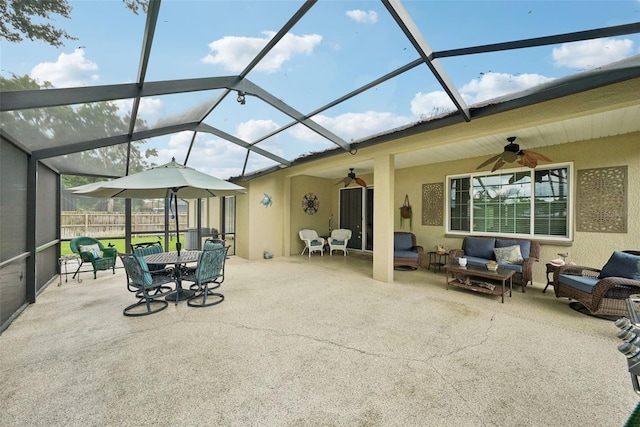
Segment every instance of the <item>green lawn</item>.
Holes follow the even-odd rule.
[[[104,246],[111,244],[115,246],[119,253],[126,253],[130,252],[130,248],[125,248],[125,238],[120,239],[99,239]],[[148,236],[132,237],[132,243],[151,242],[161,241],[163,248],[164,246],[164,236],[159,236],[156,235],[152,236]],[[61,255],[72,254],[69,244],[69,242],[62,242]],[[171,234],[170,239],[170,245],[169,250],[175,250],[176,236]],[[180,240],[183,244],[184,248],[184,235],[181,234]]]

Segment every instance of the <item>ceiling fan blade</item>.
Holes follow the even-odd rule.
[[[355,179],[357,183],[358,184],[363,187],[366,187],[367,185],[365,181],[360,178],[355,178]]]
[[[476,170],[484,167],[494,162],[500,158],[502,154],[498,154],[485,161],[479,165],[476,169]]]
[[[345,187],[349,186],[353,179],[349,177],[345,177],[343,180],[343,181],[345,185],[344,185]]]
[[[492,172],[493,172],[501,168],[506,162],[501,158],[499,158],[496,162],[491,171]]]
[[[552,162],[552,160],[542,154],[535,152],[527,150],[522,150],[523,156],[539,161],[543,161]]]

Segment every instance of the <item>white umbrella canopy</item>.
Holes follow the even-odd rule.
[[[103,198],[168,198],[173,193],[182,198],[191,199],[234,195],[246,193],[245,188],[177,163],[174,158],[171,162],[138,173],[109,181],[86,185],[74,188],[74,194]]]
[[[237,185],[198,171],[192,168],[179,164],[173,158],[171,162],[131,175],[109,181],[85,185],[74,188],[74,194],[102,198],[167,198],[171,197],[174,201],[175,211],[177,215],[177,201],[178,197],[189,199],[226,196],[242,194],[246,193],[246,189]],[[178,216],[175,214],[177,239],[177,248],[179,253],[181,247],[179,236]]]

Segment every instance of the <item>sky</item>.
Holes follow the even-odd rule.
[[[318,1],[246,78],[305,115],[356,89],[418,58],[417,53],[380,1]],[[146,77],[146,82],[237,75],[302,5],[302,1],[163,1]],[[1,75],[28,75],[41,82],[47,81],[60,88],[136,82],[146,16],[135,16],[118,0],[91,1],[69,1],[73,9],[70,21],[57,16],[54,23],[76,38],[57,49],[42,42],[2,43]],[[402,2],[431,50],[438,51],[625,24],[640,21],[640,0],[610,1],[413,1]],[[640,35],[633,35],[494,53],[440,59],[442,67],[470,105],[640,54]],[[424,64],[313,117],[315,121],[349,143],[453,109],[453,104]],[[231,94],[204,122],[249,143],[291,122],[291,118],[249,95],[242,106]],[[199,133],[187,165],[224,179],[241,174],[247,150],[214,135]],[[143,98],[138,115],[150,125],[175,122],[182,117],[197,117],[221,94],[221,90]],[[297,125],[257,145],[289,160],[308,153],[336,147],[305,127]],[[159,156],[150,160],[158,165],[175,158],[182,163],[193,133],[187,132],[148,140],[145,146],[158,148]],[[270,160],[252,153],[247,164],[247,173],[276,164]],[[124,115],[132,103],[116,101]]]

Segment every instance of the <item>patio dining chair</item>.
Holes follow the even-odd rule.
[[[131,249],[133,254],[139,257],[145,257],[143,256],[165,252],[160,241],[156,241],[154,242],[143,242],[130,244]],[[171,277],[175,274],[173,267],[169,267],[165,264],[153,264],[148,266],[149,273],[153,275],[162,275]],[[171,290],[171,287],[165,285],[156,290],[159,292],[165,292]],[[135,287],[129,286],[129,290],[133,292],[140,292]]]
[[[127,287],[131,286],[139,291],[136,295],[139,299],[137,302],[126,307],[123,311],[124,316],[142,316],[152,314],[160,311],[166,308],[169,303],[163,298],[173,291],[161,292],[162,287],[170,283],[175,283],[175,277],[164,275],[151,275],[144,258],[131,254],[119,254],[120,258],[123,264],[127,274]]]
[[[187,301],[187,305],[194,307],[209,307],[221,303],[224,299],[224,295],[219,293],[213,292],[213,290],[221,285],[224,280],[224,269],[228,248],[220,245],[207,250],[202,251],[199,255],[197,265],[193,274],[182,277],[182,282],[187,281],[192,282],[197,285],[195,294]]]

